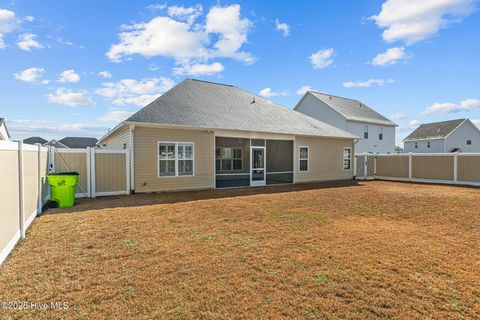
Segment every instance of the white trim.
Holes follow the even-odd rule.
[[[426,179],[412,178],[412,179],[400,177],[394,177],[378,176],[375,178],[383,180],[404,181],[407,182],[416,182],[427,183],[440,184],[459,185],[463,185],[480,186],[480,182],[458,181],[456,182],[452,180],[436,180]]]
[[[352,148],[350,147],[345,147],[343,148],[342,159],[342,165],[343,171],[352,171],[352,161],[353,163],[352,159],[353,155],[352,157],[353,152],[352,154]],[[344,151],[348,149],[349,151],[350,149],[350,167],[347,169],[345,169],[344,163],[345,159],[344,155]]]
[[[87,153],[87,148],[74,148],[57,148],[53,147],[57,153]],[[94,149],[96,148],[91,148]]]
[[[129,193],[129,191],[109,191],[107,192],[98,192],[97,191],[96,196],[105,196],[122,195],[128,195]]]
[[[129,134],[130,144],[130,163],[130,186],[131,190],[135,191],[135,156],[134,137],[135,126],[130,124],[129,128],[130,136]]]
[[[87,167],[87,189],[88,197],[92,196],[91,195],[91,185],[92,175],[95,179],[95,173],[91,171],[91,152],[92,152],[90,147],[87,147],[86,165]]]
[[[24,175],[23,146],[23,141],[21,140],[17,142],[18,144],[18,162],[19,172],[18,170],[19,176],[19,215],[20,235],[22,239],[24,239],[26,230],[25,225],[25,210],[24,205],[25,201],[24,196]]]
[[[458,152],[455,152],[454,155],[454,177],[453,179],[456,183],[458,180]]]
[[[163,179],[166,178],[179,177],[177,178],[188,177],[195,177],[195,143],[187,141],[157,141],[157,150],[156,148],[157,156],[157,178]],[[167,158],[168,159],[160,159],[160,155],[159,150],[160,144],[175,144],[175,158],[171,159]],[[173,159],[175,162],[175,176],[160,176],[160,161],[172,161]],[[192,160],[192,175],[178,175],[178,162],[182,160]],[[190,159],[185,158],[179,159],[178,156],[178,145],[192,145],[192,158]]]
[[[294,171],[286,171],[284,172],[266,172],[267,176],[269,174],[287,174],[294,173]]]
[[[298,171],[304,173],[308,173],[309,171],[310,157],[309,146],[298,146]],[[301,160],[307,160],[307,170],[301,170]],[[306,148],[307,150],[307,158],[301,158],[301,148]]]
[[[0,265],[4,262],[19,240],[20,238],[20,230],[18,230],[7,244],[0,252]]]
[[[251,141],[250,139],[250,186],[265,186],[266,184],[266,145],[264,146],[252,146]],[[253,149],[262,149],[264,158],[263,161],[263,167],[261,168],[256,168],[254,169],[252,163],[253,165],[252,157],[253,159]],[[257,180],[253,181],[253,170],[263,170],[263,180]]]
[[[119,154],[123,154],[128,152],[128,148],[126,149],[104,149],[96,148],[92,148],[90,149],[95,149],[95,153],[107,153],[109,154],[114,153]]]
[[[127,194],[130,194],[131,190],[130,185],[130,150],[128,149],[126,149],[125,156],[126,166],[125,171],[126,169],[126,190],[125,190]]]

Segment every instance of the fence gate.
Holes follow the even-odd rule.
[[[371,154],[356,154],[355,156],[356,168],[356,179],[374,179],[375,173],[375,156]]]
[[[56,173],[61,172],[73,171],[79,173],[79,182],[76,189],[76,197],[90,197],[114,195],[130,194],[130,186],[129,153],[128,149],[123,150],[90,148],[82,149],[61,149],[51,147],[50,154],[51,171]]]

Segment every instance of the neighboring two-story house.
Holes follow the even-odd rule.
[[[408,136],[404,140],[404,151],[415,153],[433,153],[456,152],[480,152],[480,130],[468,119],[458,119],[454,120],[425,124],[421,125]]]
[[[316,92],[308,90],[294,108],[295,110],[344,130],[362,138],[355,146],[355,153],[393,153],[395,150],[395,132],[396,124],[372,109],[360,101]]]

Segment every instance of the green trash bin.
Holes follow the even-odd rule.
[[[75,202],[75,192],[78,181],[79,174],[76,172],[64,172],[66,173],[47,174],[49,186],[50,186],[50,197],[51,201],[57,202],[59,208],[63,208],[72,207]]]

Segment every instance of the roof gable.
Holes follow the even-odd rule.
[[[335,96],[317,92],[313,91],[309,91],[307,94],[309,93],[337,112],[341,115],[347,120],[351,121],[371,123],[389,126],[396,126],[396,124],[371,108],[361,102],[357,100]]]
[[[464,122],[467,120],[465,119],[458,119],[452,120],[447,121],[424,124],[421,125],[403,140],[405,141],[419,140],[436,139],[442,139],[446,137]]]
[[[280,105],[234,86],[190,79],[186,79],[153,102],[130,117],[126,122],[134,122],[155,123],[167,125],[217,129],[237,130],[302,135],[355,138],[355,136],[347,132]]]

